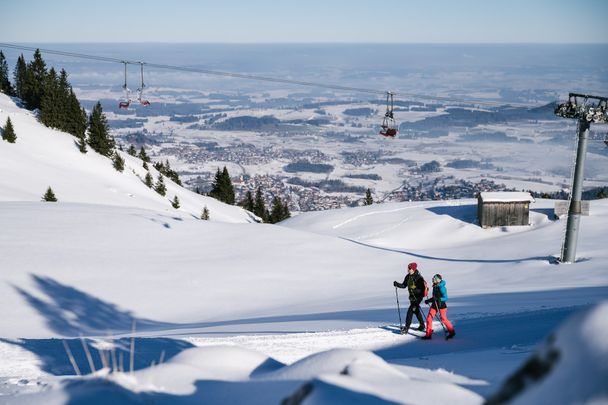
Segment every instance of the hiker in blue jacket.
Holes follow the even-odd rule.
[[[427,322],[426,335],[421,339],[428,340],[432,339],[433,328],[432,323],[433,319],[437,312],[439,312],[441,321],[447,330],[449,332],[445,339],[452,339],[455,335],[455,331],[452,324],[447,317],[447,305],[448,295],[445,281],[442,278],[441,274],[435,274],[433,277],[433,288],[432,297],[424,301],[427,304],[431,306],[427,318]]]

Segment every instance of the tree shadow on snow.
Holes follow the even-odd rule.
[[[45,301],[19,287],[14,286],[17,292],[35,309],[44,317],[50,329],[64,336],[97,335],[104,335],[109,331],[116,333],[122,333],[131,331],[132,325],[136,323],[137,330],[145,330],[166,328],[174,326],[173,324],[160,322],[142,318],[137,318],[129,311],[123,310],[111,303],[104,301],[85,292],[59,282],[49,277],[31,275],[40,292],[46,294]]]
[[[63,336],[106,336],[110,334],[130,332],[134,324],[137,331],[172,328],[180,325],[154,321],[135,317],[132,313],[75,288],[68,286],[48,277],[32,275],[33,280],[39,291],[45,295],[44,300],[19,287],[13,286],[16,290],[46,321],[51,330]],[[62,341],[66,341],[82,373],[90,373],[90,368],[85,356],[84,345],[88,348],[92,356],[95,369],[100,369],[102,365],[101,356],[95,346],[97,340],[112,341],[115,347],[116,360],[123,356],[123,363],[128,367],[129,358],[130,338],[73,339],[1,339],[0,341],[18,346],[37,355],[42,363],[41,367],[44,371],[58,375],[69,375],[74,373]],[[162,352],[164,359],[170,358],[185,349],[194,346],[188,342],[166,338],[135,338],[135,349],[134,368],[137,369],[149,366],[152,361],[158,362]],[[109,360],[109,352],[105,352]]]
[[[116,369],[120,364],[122,370],[129,371],[129,363],[131,338],[124,337],[119,339],[75,339],[0,339],[1,342],[18,346],[36,355],[40,361],[40,368],[45,372],[55,375],[77,375],[69,360],[64,344],[65,342],[73,356],[81,374],[90,374],[91,370],[86,356],[85,345],[91,356],[95,370],[99,370],[103,367],[102,354],[97,348],[108,348],[97,344],[102,341],[109,342],[115,347],[113,354],[111,350],[104,350],[103,354],[108,364]],[[153,363],[157,364],[162,360],[169,359],[186,349],[194,346],[186,341],[167,338],[134,338],[134,370],[148,367]]]

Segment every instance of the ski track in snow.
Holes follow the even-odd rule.
[[[416,339],[410,335],[403,335],[378,328],[365,328],[342,331],[337,331],[250,336],[234,336],[217,338],[213,337],[191,337],[184,339],[197,346],[228,345],[236,345],[262,352],[284,363],[289,364],[314,353],[335,348],[343,348],[365,350],[375,350]]]
[[[411,217],[408,216],[394,225],[391,226],[383,229],[379,231],[368,234],[362,235],[357,236],[356,238],[351,238],[354,240],[358,240],[374,238],[398,228],[409,221]]]
[[[375,211],[358,215],[348,219],[338,224],[333,226],[332,229],[338,229],[348,224],[356,221],[364,217],[375,215],[388,214],[405,210],[411,210],[409,209],[420,208],[424,205],[411,205],[411,206],[399,208],[391,210]]]

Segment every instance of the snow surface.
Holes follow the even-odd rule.
[[[565,221],[552,221],[553,201],[539,200],[531,204],[530,226],[481,229],[476,223],[476,200],[389,204],[301,214],[277,226],[253,223],[250,214],[169,184],[169,199],[178,192],[184,208],[174,211],[166,200],[144,186],[131,169],[138,173],[141,162],[126,155],[129,169],[116,173],[109,160],[91,152],[82,156],[74,146],[74,137],[42,127],[29,112],[17,108],[10,99],[0,95],[0,123],[10,113],[18,138],[16,145],[0,142],[0,333],[0,403],[277,403],[286,398],[307,403],[483,403],[534,352],[534,348],[571,315],[578,328],[566,323],[562,348],[588,347],[579,360],[575,350],[564,356],[564,372],[584,376],[586,362],[600,378],[607,364],[605,306],[592,307],[608,297],[608,252],[605,248],[608,200],[591,201],[590,217],[582,217],[577,264],[554,265],[561,243]],[[410,261],[416,261],[427,280],[436,272],[444,275],[450,295],[448,315],[456,327],[456,338],[446,343],[439,322],[434,323],[435,335],[429,342],[399,333],[393,280],[401,280]],[[545,379],[556,396],[568,390],[601,399],[597,385],[565,386],[557,373]],[[128,367],[131,328],[136,326],[134,373],[110,373],[101,360]],[[58,204],[38,201],[49,184],[57,192]],[[76,377],[62,342],[69,346],[84,377]],[[213,221],[198,219],[203,204],[209,206]],[[83,348],[91,350],[96,373],[92,373]],[[408,298],[402,289],[399,293],[402,312]],[[587,322],[577,322],[587,310]]]

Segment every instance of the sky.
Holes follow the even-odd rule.
[[[2,20],[0,27],[0,42],[50,43],[55,42],[176,42],[231,43],[608,43],[608,1],[604,0],[437,0],[431,1],[385,0],[381,2],[370,0],[234,0],[230,1],[208,0],[103,0],[99,2],[86,2],[79,0],[0,0],[0,13]]]

